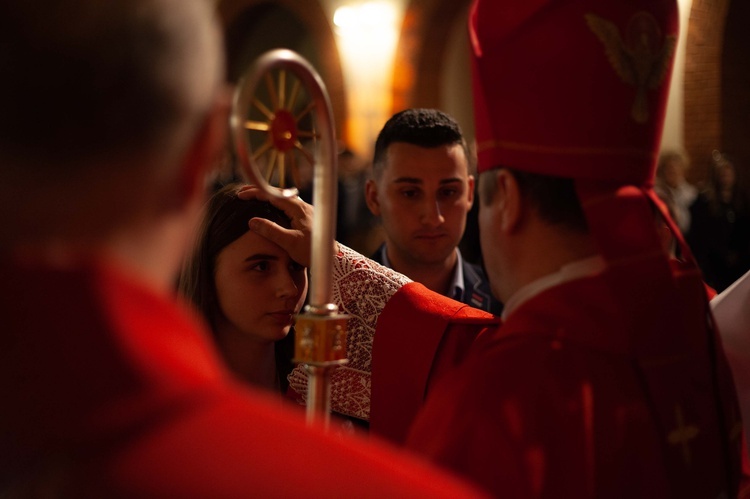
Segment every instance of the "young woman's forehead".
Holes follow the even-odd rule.
[[[225,255],[234,259],[245,259],[257,254],[273,256],[281,260],[289,260],[289,255],[281,247],[269,240],[251,231],[247,231],[237,239],[228,245],[221,251],[219,256]]]

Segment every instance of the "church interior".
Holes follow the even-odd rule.
[[[391,114],[407,107],[437,107],[455,116],[468,136],[473,135],[466,23],[470,0],[218,0],[217,7],[225,29],[230,81],[236,81],[257,56],[272,48],[290,48],[308,59],[321,75],[329,92],[339,136],[348,148],[365,157],[369,155],[377,131]],[[745,63],[750,55],[750,36],[745,25],[750,16],[750,3],[738,0],[680,0],[681,30],[662,145],[662,149],[683,149],[691,160],[692,168],[686,173],[690,183],[699,184],[707,179],[712,150],[731,153],[744,183],[750,166],[750,107],[750,66]]]
[[[368,255],[383,241],[379,225],[361,205],[363,180],[367,175],[377,133],[392,114],[408,108],[437,108],[453,116],[460,125],[470,145],[474,138],[470,61],[467,22],[471,0],[218,0],[217,9],[224,29],[229,81],[237,84],[260,55],[274,48],[292,49],[310,62],[320,75],[329,95],[340,150],[345,150],[348,158],[340,161],[339,176],[358,180],[346,183],[346,194],[360,206],[348,210],[351,225],[357,227],[352,238],[337,234],[346,244]],[[680,28],[661,144],[662,158],[678,153],[683,161],[680,183],[692,192],[680,208],[673,208],[673,200],[664,198],[672,211],[688,212],[696,193],[716,190],[717,171],[728,163],[735,173],[732,200],[723,211],[732,221],[725,223],[706,222],[707,230],[697,227],[691,236],[688,225],[680,226],[701,262],[703,241],[720,238],[733,239],[735,212],[750,216],[743,199],[750,198],[750,113],[750,64],[750,36],[743,23],[750,18],[750,3],[737,0],[679,0]],[[474,262],[480,261],[475,208],[469,215],[467,232],[460,248]],[[726,282],[734,280],[744,264]],[[348,203],[340,194],[339,205]],[[744,235],[738,244],[746,247]],[[720,290],[726,285],[714,284]],[[229,162],[225,170],[233,170]]]

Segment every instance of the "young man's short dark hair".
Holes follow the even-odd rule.
[[[380,132],[376,141],[373,162],[373,177],[378,178],[382,172],[386,157],[386,151],[392,143],[401,142],[426,148],[432,148],[445,145],[460,144],[463,148],[470,165],[470,172],[472,163],[468,148],[461,129],[456,120],[446,113],[435,109],[414,108],[405,110],[395,114],[387,121]]]

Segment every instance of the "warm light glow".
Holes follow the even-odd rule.
[[[366,37],[379,34],[379,32],[388,31],[391,27],[395,26],[396,20],[396,11],[392,4],[381,2],[369,2],[355,6],[346,5],[338,8],[334,15],[334,23],[338,28],[341,35],[345,31],[347,36],[352,35],[360,37]]]
[[[685,148],[684,139],[684,91],[683,87],[685,66],[687,31],[693,0],[678,0],[680,11],[680,31],[668,101],[661,147],[665,149],[681,149]]]
[[[336,10],[333,19],[338,37],[338,45],[342,58],[347,89],[347,96],[349,109],[347,127],[352,147],[361,154],[369,155],[378,131],[391,114],[391,85],[394,55],[402,12],[390,1],[372,1],[370,2],[343,5]]]

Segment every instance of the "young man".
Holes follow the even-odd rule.
[[[383,497],[472,494],[457,483],[378,444],[330,436],[317,428],[307,428],[300,415],[282,409],[279,402],[240,386],[220,363],[205,328],[173,297],[172,284],[204,199],[204,179],[224,144],[228,102],[224,89],[220,37],[209,2],[189,0],[49,0],[43,6],[25,1],[0,2],[0,225],[0,313],[3,319],[0,354],[0,495],[12,497],[226,497],[358,496],[365,493]]]
[[[435,109],[407,109],[396,114],[388,120],[380,132],[376,142],[372,170],[372,178],[366,183],[366,200],[371,213],[381,219],[385,234],[385,241],[372,257],[375,261],[393,269],[424,285],[429,289],[479,309],[498,314],[503,310],[501,304],[493,298],[483,269],[464,260],[458,246],[465,231],[467,215],[474,202],[474,178],[470,171],[470,154],[458,123],[447,114]]]
[[[742,425],[733,380],[712,323],[700,274],[693,260],[673,261],[665,251],[654,217],[663,216],[687,256],[690,252],[653,190],[653,177],[669,87],[669,73],[676,44],[678,11],[676,0],[543,0],[529,4],[506,0],[478,0],[470,15],[475,111],[479,161],[480,233],[485,263],[494,294],[505,303],[502,326],[491,317],[386,272],[342,247],[336,257],[337,295],[348,313],[377,317],[371,342],[371,432],[386,436],[477,482],[499,497],[738,497],[742,474]]]

